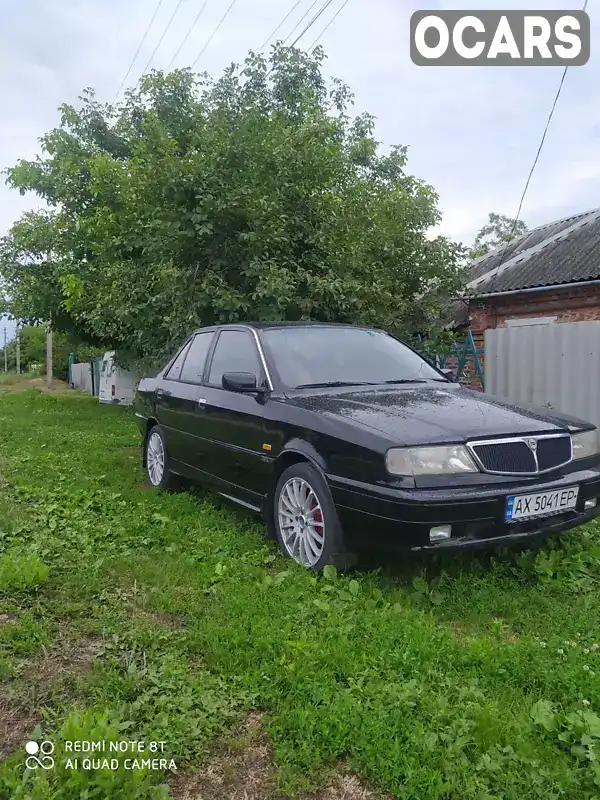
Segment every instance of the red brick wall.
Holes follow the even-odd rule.
[[[505,327],[509,318],[518,318],[555,316],[557,323],[596,320],[600,320],[600,285],[591,285],[578,288],[560,289],[538,292],[533,292],[489,298],[481,301],[472,301],[470,307],[470,325],[477,347],[483,349],[484,345],[484,331],[490,328]],[[474,382],[470,382],[472,388],[481,388]],[[481,359],[484,364],[485,354]]]

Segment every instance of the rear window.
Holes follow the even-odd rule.
[[[213,339],[214,331],[197,334],[192,341],[187,352],[183,366],[181,371],[180,380],[189,383],[201,383],[207,356]]]
[[[175,380],[180,380],[181,371],[190,345],[189,341],[182,349],[169,369],[165,376],[166,379]]]

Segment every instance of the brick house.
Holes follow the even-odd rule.
[[[505,245],[472,262],[470,266],[470,278],[464,298],[454,301],[450,310],[447,327],[465,334],[470,329],[477,347],[483,354],[480,358],[485,364],[484,333],[486,329],[516,325],[546,325],[577,321],[600,320],[600,209],[556,221],[532,230],[510,243],[505,253]],[[466,381],[475,388],[481,388],[476,381]]]

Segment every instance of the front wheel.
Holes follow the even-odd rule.
[[[284,554],[306,567],[317,571],[330,564],[340,569],[345,569],[350,565],[344,544],[343,535],[336,509],[326,480],[313,465],[303,462],[295,464],[284,470],[278,481],[274,495],[274,520],[276,537]]]
[[[148,433],[145,445],[146,450],[145,455],[146,468],[149,482],[152,487],[163,489],[173,489],[178,487],[179,483],[178,476],[171,472],[169,466],[169,461],[164,434],[159,425],[155,425]]]

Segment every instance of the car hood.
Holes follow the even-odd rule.
[[[303,393],[288,397],[289,403],[319,414],[342,419],[350,423],[379,431],[395,443],[412,444],[465,441],[476,438],[554,432],[568,429],[569,425],[585,428],[594,427],[589,424],[550,410],[513,405],[491,396],[455,385],[441,386],[426,386],[355,390],[320,390],[310,394]]]

